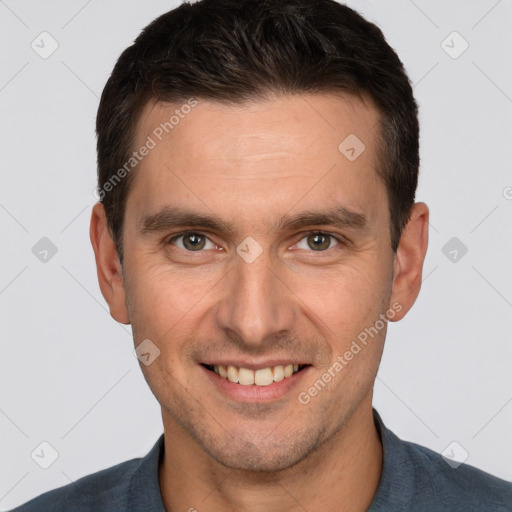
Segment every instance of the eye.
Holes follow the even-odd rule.
[[[193,252],[200,252],[204,249],[213,249],[218,248],[214,243],[209,240],[207,236],[202,233],[195,231],[189,231],[176,235],[169,239],[167,243],[175,245],[186,251]],[[340,244],[340,240],[330,234],[322,232],[313,232],[308,234],[300,240],[296,247],[300,249],[311,250],[318,252],[323,252],[335,246]],[[333,245],[332,241],[336,242]]]
[[[197,232],[193,231],[189,231],[175,236],[169,239],[168,243],[176,245],[182,249],[188,251],[194,252],[198,252],[204,249],[213,249],[218,247],[210,241],[204,234]],[[182,239],[181,243],[174,243],[179,240]],[[205,247],[209,243],[211,247]]]
[[[338,245],[340,241],[332,235],[326,233],[320,232],[313,232],[304,237],[297,245],[297,248],[302,249],[317,251],[323,252],[332,247],[331,241],[333,240],[336,242],[334,246]],[[302,240],[306,240],[305,244],[301,247]]]

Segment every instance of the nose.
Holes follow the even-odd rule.
[[[286,282],[286,277],[283,273],[283,266],[278,262],[273,264],[267,250],[263,251],[253,262],[237,255],[234,260],[233,267],[226,277],[224,291],[216,309],[216,316],[217,326],[228,333],[230,339],[234,338],[247,350],[256,350],[265,346],[267,340],[292,332],[296,317],[298,299]]]

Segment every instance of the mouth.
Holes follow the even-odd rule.
[[[218,365],[202,364],[203,367],[216,374],[221,378],[226,380],[233,384],[238,384],[242,386],[257,386],[264,387],[287,379],[291,377],[295,374],[302,371],[310,365],[304,364],[291,364],[271,366],[263,368],[254,369],[229,365]]]

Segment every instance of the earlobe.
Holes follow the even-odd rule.
[[[391,300],[391,304],[398,303],[402,306],[400,313],[395,316],[392,321],[397,321],[403,318],[415,302],[421,287],[423,265],[428,245],[429,210],[425,203],[417,203],[412,207],[410,219],[403,231],[394,261],[394,271]]]
[[[103,205],[98,203],[93,206],[90,227],[90,238],[94,250],[99,284],[102,294],[109,306],[111,316],[117,321],[124,324],[130,324],[128,311],[126,305],[126,295],[121,266],[115,243],[110,233]]]

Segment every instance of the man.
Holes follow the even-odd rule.
[[[115,321],[131,324],[142,370],[162,409],[164,433],[146,458],[128,461],[42,495],[15,510],[176,511],[289,511],[512,510],[512,484],[464,464],[454,470],[432,450],[399,440],[384,424],[372,404],[373,387],[384,345],[387,322],[403,319],[418,296],[428,239],[428,207],[414,202],[419,162],[417,107],[403,66],[378,29],[350,9],[331,0],[203,0],[192,5],[186,3],[153,21],[121,56],[103,92],[97,116],[99,199],[92,212],[91,232],[100,286]]]

